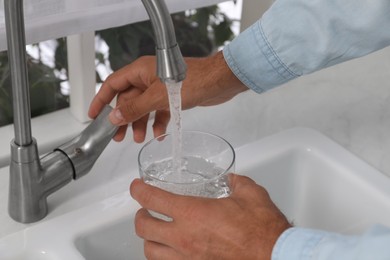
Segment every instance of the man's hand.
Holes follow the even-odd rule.
[[[144,249],[147,259],[171,260],[182,259],[230,259],[234,260],[241,259],[256,259],[267,260],[271,259],[272,250],[275,243],[281,233],[291,226],[285,217],[272,202],[266,190],[247,177],[231,174],[230,178],[232,190],[231,196],[227,198],[213,199],[176,195],[146,184],[138,179],[134,180],[130,187],[131,196],[138,201],[143,208],[138,211],[135,218],[135,227],[137,235],[144,239]],[[173,222],[168,222],[152,217],[148,210],[154,211],[173,218]]]
[[[153,127],[154,135],[158,136],[165,133],[170,117],[167,93],[165,86],[156,75],[156,61],[155,57],[149,56],[140,58],[125,67],[110,75],[104,83],[90,105],[89,114],[90,118],[95,118],[100,112],[105,105],[110,103],[115,96],[117,96],[117,105],[110,115],[110,119],[113,124],[121,126],[113,140],[119,141],[123,139],[126,133],[127,124],[132,123],[135,142],[143,142],[145,137],[147,124],[150,113],[156,111]],[[197,106],[204,106],[220,104],[229,100],[239,93],[249,89],[239,81],[231,71],[227,65],[221,51],[215,55],[205,58],[185,58],[188,68],[187,75],[182,87],[182,109],[188,109]]]

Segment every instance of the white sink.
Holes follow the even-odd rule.
[[[372,225],[378,223],[390,226],[390,179],[357,158],[327,138],[312,130],[297,128],[274,135],[236,149],[237,155],[236,172],[249,176],[268,189],[273,200],[294,224],[298,226],[322,229],[350,234],[358,233]],[[143,259],[143,242],[134,234],[133,217],[139,206],[128,194],[128,190],[123,188],[123,182],[128,186],[132,178],[138,176],[136,169],[132,169],[131,178],[125,173],[122,179],[117,179],[111,184],[120,183],[117,194],[103,198],[99,201],[50,219],[0,239],[0,260],[26,259],[33,260],[91,259],[96,260]],[[101,197],[101,190],[96,189],[96,193]],[[106,182],[99,185],[108,185]]]

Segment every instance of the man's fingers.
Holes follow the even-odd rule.
[[[106,79],[91,103],[88,114],[90,118],[95,118],[100,112],[104,105],[109,104],[112,100],[117,94],[132,88],[141,90],[145,90],[148,86],[149,82],[145,83],[140,75],[142,71],[141,69],[146,66],[151,67],[147,65],[144,65],[151,62],[153,67],[155,62],[153,57],[142,57],[134,62],[129,64],[112,74]]]
[[[119,109],[120,105],[125,106],[129,103],[133,102],[133,100],[135,100],[142,94],[142,90],[138,89],[134,87],[131,87],[119,93],[118,95],[116,107],[112,110],[109,116],[110,121],[115,125],[125,125],[133,121],[127,121],[122,114],[121,110]],[[133,119],[135,120],[139,119],[137,118],[138,119]]]
[[[136,234],[143,239],[160,243],[167,240],[167,235],[168,237],[170,232],[172,223],[153,217],[145,208],[141,208],[136,214],[134,223],[135,227]]]
[[[103,107],[111,102],[116,95],[121,92],[133,88],[131,81],[127,78],[129,73],[127,70],[131,70],[130,66],[124,68],[109,76],[102,85],[98,92],[94,97],[91,103],[88,113],[89,117],[94,118],[98,115]]]
[[[132,197],[139,202],[141,206],[145,208],[162,214],[174,218],[179,212],[177,211],[182,209],[186,206],[187,202],[185,201],[186,197],[176,195],[145,183],[139,179],[135,179],[130,186],[130,192]]]
[[[148,120],[149,118],[149,114],[146,115],[137,120],[132,123],[133,134],[133,138],[136,143],[142,143],[145,139],[147,127]]]
[[[136,96],[136,98],[129,98],[121,100],[118,100],[118,106],[110,113],[116,116],[117,120],[116,122],[112,122],[117,125],[126,123],[133,122],[138,119],[145,115],[157,110],[168,108],[168,100],[165,86],[161,83],[156,81],[156,82],[152,84],[157,86],[152,86],[144,91],[142,94]]]
[[[230,175],[229,173],[229,178],[230,186],[232,191],[244,189],[241,187],[246,186],[251,186],[255,184],[257,184],[252,179],[246,176],[245,176],[232,173]]]
[[[124,126],[120,126],[113,138],[114,140],[114,141],[118,142],[122,141],[125,137],[127,130],[127,125],[122,125]]]
[[[150,260],[180,260],[185,258],[172,248],[152,241],[145,241],[144,244],[144,253],[147,259]]]
[[[111,102],[118,92],[108,83],[102,85],[98,92],[94,97],[91,103],[89,108],[88,115],[91,118],[96,118],[97,116],[101,111],[103,107]]]
[[[153,132],[155,137],[157,137],[166,133],[166,130],[170,120],[170,112],[166,110],[157,110],[155,116],[155,120],[153,126]]]
[[[230,184],[232,193],[230,197],[235,199],[238,198],[238,199],[243,198],[249,202],[257,201],[262,200],[267,203],[270,199],[269,195],[266,189],[260,185],[256,184],[256,182],[250,178],[249,177],[235,174],[230,174],[229,177]]]

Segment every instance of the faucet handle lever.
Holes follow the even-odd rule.
[[[68,142],[55,149],[62,152],[67,155],[73,166],[74,172],[74,179],[78,179],[88,173],[98,158],[115,134],[118,128],[118,126],[113,125],[109,120],[108,116],[112,109],[109,105],[106,105],[96,119],[91,122],[89,126],[84,129],[80,134]]]

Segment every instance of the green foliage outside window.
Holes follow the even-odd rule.
[[[230,29],[232,22],[226,15],[220,12],[217,6],[214,6],[206,8],[202,8],[192,11],[178,13],[171,15],[175,29],[176,37],[183,56],[192,57],[203,57],[210,54],[225,43],[233,38],[233,33]],[[109,46],[109,59],[111,67],[114,71],[133,61],[137,58],[144,55],[151,55],[155,54],[155,46],[153,38],[154,36],[150,22],[148,21],[96,32]],[[98,54],[97,59],[104,64],[103,56]]]
[[[232,22],[225,14],[221,13],[217,6],[210,7],[173,14],[172,17],[176,33],[178,43],[184,56],[200,57],[209,55],[226,42],[232,39],[233,33],[230,29]],[[59,78],[56,71],[64,71],[67,76],[67,70],[66,39],[57,39],[57,46],[55,50],[55,57],[54,68],[43,63],[41,59],[35,59],[28,55],[28,72],[30,84],[31,106],[32,117],[51,112],[69,106],[69,96],[61,92],[61,82],[68,80]],[[112,69],[114,71],[133,61],[137,58],[143,55],[152,55],[155,53],[152,27],[149,21],[147,21],[110,29],[95,32],[96,35],[106,42],[109,48],[108,58]],[[0,52],[0,126],[12,123],[12,96],[7,52]],[[96,53],[96,58],[99,63],[106,64],[104,53]],[[97,82],[102,82],[102,80],[97,72]]]
[[[41,59],[35,59],[28,55],[27,58],[27,66],[30,85],[30,99],[31,113],[33,117],[58,110],[69,106],[68,97],[62,94],[60,90],[60,84],[62,80],[57,77],[54,72],[54,69],[42,63]],[[13,119],[12,104],[12,94],[10,72],[8,64],[8,59],[7,52],[1,52],[0,55],[0,126],[6,125],[12,123]]]

